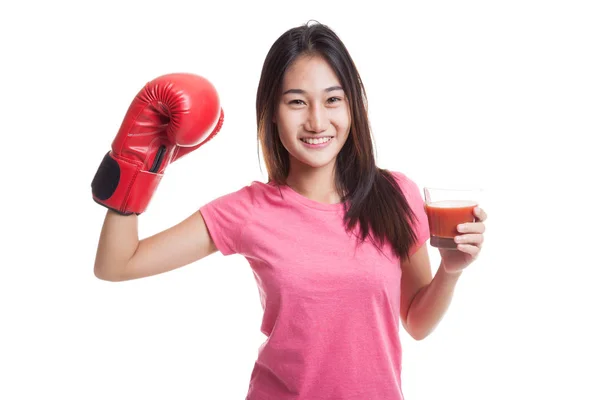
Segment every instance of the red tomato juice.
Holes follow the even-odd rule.
[[[430,233],[430,243],[432,247],[451,248],[456,248],[456,244],[453,237],[462,234],[457,231],[457,225],[467,222],[474,222],[475,218],[473,212],[478,202],[465,200],[445,200],[430,203],[425,205],[425,210],[428,218]]]

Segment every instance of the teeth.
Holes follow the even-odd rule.
[[[327,137],[325,138],[314,139],[312,138],[302,138],[301,140],[309,144],[320,144],[325,143],[331,140],[333,138],[331,137]]]

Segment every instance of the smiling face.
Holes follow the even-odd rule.
[[[280,139],[290,157],[290,171],[307,167],[314,168],[334,168],[336,157],[348,138],[351,123],[350,108],[340,82],[335,73],[325,59],[317,55],[299,57],[287,70],[283,79],[280,100],[276,107],[274,121],[277,125]]]

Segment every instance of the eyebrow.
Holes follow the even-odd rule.
[[[296,94],[306,94],[306,91],[305,91],[301,89],[289,89],[282,94],[284,95],[293,93]],[[340,86],[333,86],[325,89],[324,92],[329,92],[337,90],[342,90],[344,89]]]

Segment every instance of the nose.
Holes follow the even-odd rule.
[[[323,107],[319,105],[313,105],[310,110],[308,116],[306,123],[306,130],[311,132],[320,133],[326,130],[328,126],[329,122],[327,114],[327,110]]]

